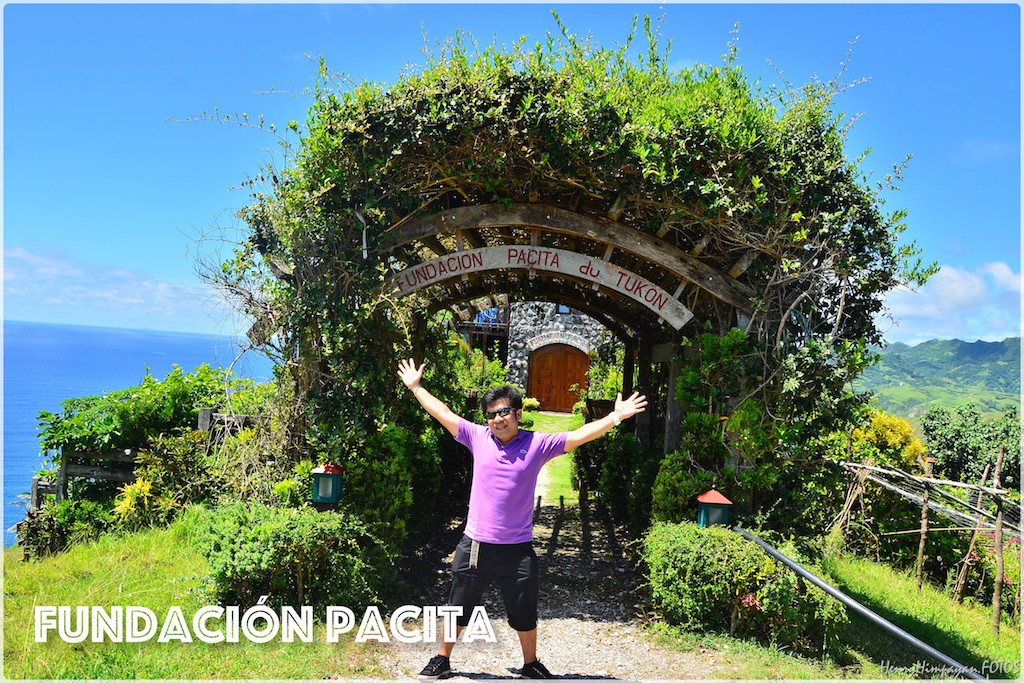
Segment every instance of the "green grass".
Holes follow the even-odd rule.
[[[1003,622],[998,636],[991,631],[991,610],[973,605],[956,603],[945,593],[925,583],[919,594],[914,576],[865,559],[847,556],[833,559],[827,563],[828,581],[876,613],[962,664],[981,670],[985,662],[1012,662],[1020,672],[1020,624]],[[912,650],[900,655],[902,661],[898,662],[887,643],[894,640],[878,628],[859,618],[850,618],[861,638],[864,653],[877,661],[887,659],[904,667],[925,658]],[[992,678],[1014,678],[1011,671],[1001,675],[993,673]]]
[[[866,559],[844,557],[828,561],[822,578],[881,616],[962,664],[994,678],[1014,679],[1020,670],[1020,625],[1005,623],[997,637],[990,631],[990,611],[971,605],[958,605],[944,593],[926,584],[919,595],[914,577]],[[836,660],[810,658],[794,654],[779,646],[715,633],[693,633],[658,622],[648,624],[646,630],[657,644],[688,652],[698,652],[716,662],[714,677],[753,680],[776,679],[863,679],[954,678],[940,669],[941,665],[863,618],[850,613],[850,624],[840,636],[846,652]],[[992,665],[999,662],[1008,664],[1001,672],[992,670]]]
[[[688,632],[660,622],[654,622],[646,625],[645,630],[656,644],[681,651],[695,653],[716,663],[711,675],[715,679],[760,680],[799,679],[804,680],[852,678],[876,679],[887,678],[876,669],[864,670],[857,666],[844,666],[828,660],[817,660],[794,654],[781,647],[721,634]]]
[[[579,493],[573,489],[571,477],[573,452],[569,452],[566,456],[557,458],[553,460],[545,466],[545,471],[548,477],[548,487],[544,497],[544,504],[558,503],[560,496],[564,496],[566,505],[578,505]],[[542,432],[553,432],[570,431],[582,425],[583,421],[582,415],[555,415],[532,412],[534,419],[533,431]]]
[[[324,629],[319,624],[312,643],[252,643],[243,637],[239,643],[209,644],[196,640],[190,643],[157,643],[156,638],[142,643],[66,643],[52,632],[47,643],[34,643],[34,605],[102,606],[137,605],[151,609],[162,622],[170,606],[179,606],[187,619],[208,602],[202,597],[201,578],[207,571],[206,561],[192,546],[190,516],[170,527],[122,537],[107,536],[94,543],[77,546],[62,554],[36,562],[22,563],[20,548],[7,548],[4,553],[4,677],[12,679],[319,679],[332,675],[368,677],[382,674],[372,663],[372,646],[354,643],[349,632],[336,644],[325,642]]]

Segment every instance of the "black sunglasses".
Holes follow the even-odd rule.
[[[488,420],[493,419],[497,416],[507,417],[514,409],[510,407],[503,407],[496,410],[485,411],[485,415]]]

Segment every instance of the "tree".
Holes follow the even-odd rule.
[[[1020,452],[1021,430],[1018,408],[1013,407],[996,420],[983,422],[980,411],[972,404],[967,404],[952,411],[939,407],[933,407],[923,416],[922,425],[929,451],[937,459],[936,472],[947,478],[977,484],[987,464],[994,468],[1000,446],[1005,446],[1006,450],[1000,476],[1002,487],[1016,490],[1020,485]]]
[[[862,460],[869,459],[875,464],[884,467],[894,467],[908,471],[922,468],[918,460],[924,457],[925,449],[920,440],[914,436],[914,430],[907,420],[880,410],[872,410],[869,425],[853,430],[853,451],[855,457]]]

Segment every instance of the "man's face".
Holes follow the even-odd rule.
[[[488,405],[486,412],[488,425],[492,432],[502,443],[506,443],[517,434],[519,430],[518,425],[522,415],[522,410],[512,410],[508,399],[501,398]]]

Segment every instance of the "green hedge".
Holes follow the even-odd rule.
[[[353,609],[362,608],[379,600],[380,592],[391,576],[392,560],[383,543],[370,535],[365,525],[351,515],[339,512],[318,512],[310,508],[288,509],[236,502],[202,513],[202,521],[198,524],[197,545],[209,561],[211,598],[222,604],[239,605],[244,609],[255,604],[261,596],[267,595],[272,606],[313,605],[318,614],[328,605],[344,605]]]
[[[225,374],[204,364],[187,374],[178,365],[161,380],[147,374],[139,385],[101,395],[73,398],[61,402],[62,411],[58,413],[39,411],[40,444],[43,451],[70,450],[87,451],[145,447],[158,436],[196,427],[199,408],[205,406],[219,407],[225,400]],[[251,382],[234,380],[235,384],[250,386]]]
[[[654,604],[669,623],[697,631],[729,631],[791,646],[800,651],[834,655],[839,646],[838,633],[848,620],[841,604],[770,558],[760,547],[724,527],[702,528],[688,521],[677,524],[656,524],[644,539],[643,554],[649,573],[649,584]],[[797,551],[786,546],[781,552],[792,557]]]

